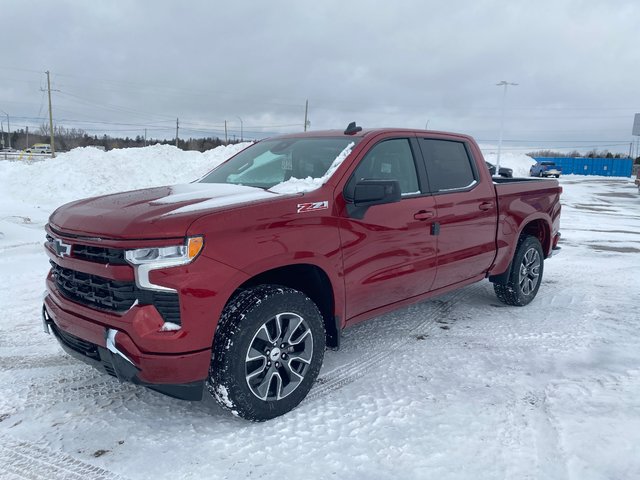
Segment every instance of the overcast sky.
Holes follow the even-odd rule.
[[[247,138],[260,138],[273,133],[299,131],[303,129],[305,100],[309,100],[310,129],[344,128],[352,120],[365,127],[396,126],[454,131],[472,134],[482,143],[498,143],[503,89],[495,85],[502,80],[518,83],[507,91],[504,137],[506,148],[597,148],[628,153],[634,114],[640,111],[640,4],[637,0],[583,1],[512,0],[364,2],[355,0],[222,2],[210,1],[42,1],[0,0],[0,110],[9,114],[12,129],[43,123],[47,114],[45,70],[51,71],[54,123],[85,129],[90,134],[143,135],[146,127],[149,137],[174,138],[176,117],[180,118],[180,137],[223,136],[225,119],[231,136],[240,136],[240,118]]]

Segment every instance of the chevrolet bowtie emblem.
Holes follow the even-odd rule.
[[[71,245],[65,243],[58,239],[53,240],[53,248],[56,253],[59,257],[70,256],[71,252]]]

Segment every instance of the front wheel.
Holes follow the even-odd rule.
[[[542,247],[539,240],[535,237],[531,236],[524,236],[519,239],[515,254],[510,267],[510,272],[505,281],[494,283],[494,290],[499,300],[506,304],[516,306],[524,306],[531,302],[535,297],[540,286],[543,274],[543,254]]]
[[[273,285],[261,285],[243,291],[230,301],[223,313],[216,333],[207,388],[220,405],[243,418],[254,421],[264,421],[284,414],[296,407],[306,397],[322,366],[326,340],[323,319],[316,305],[303,293],[290,288]]]

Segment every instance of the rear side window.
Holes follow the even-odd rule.
[[[469,188],[476,183],[477,178],[473,164],[464,143],[454,141],[431,139],[420,139],[420,143],[426,163],[428,178],[432,192],[439,192]]]

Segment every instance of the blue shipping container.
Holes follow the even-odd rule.
[[[566,157],[535,157],[534,160],[539,161],[553,161],[562,168],[562,174],[590,175],[624,177],[629,177],[632,175],[633,161],[631,158],[598,158]]]

